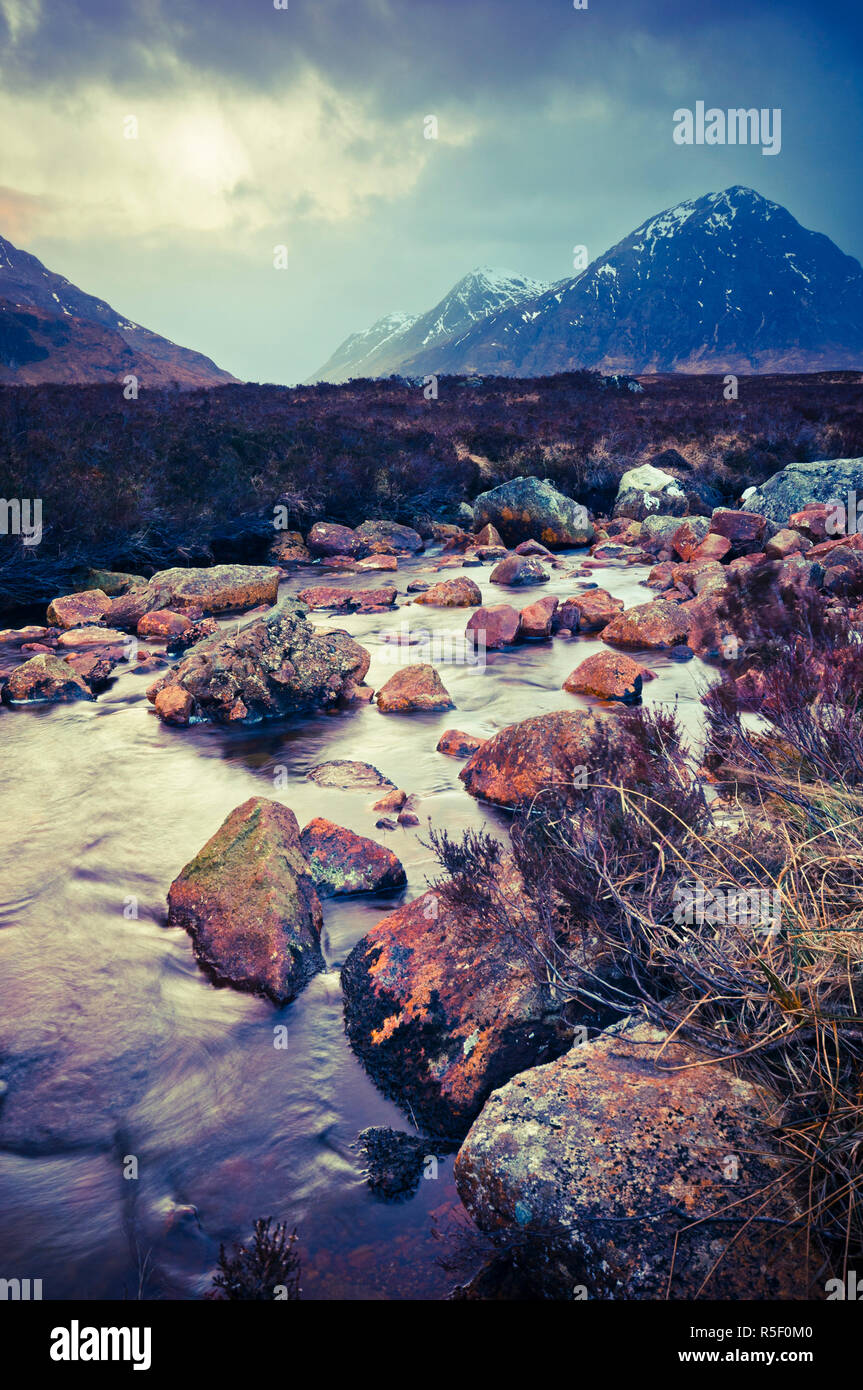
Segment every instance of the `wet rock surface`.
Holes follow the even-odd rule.
[[[111,599],[99,589],[94,589],[72,594],[54,599],[47,609],[47,621],[50,625],[64,629],[79,627],[100,622],[112,608]]]
[[[247,611],[262,604],[269,606],[276,603],[280,576],[279,570],[272,566],[217,565],[209,568],[174,568],[156,573],[143,589],[138,589],[112,601],[106,617],[113,626],[135,629],[145,613],[165,609],[181,612],[200,610],[196,616]]]
[[[327,897],[366,892],[389,893],[404,887],[406,880],[404,867],[392,851],[372,840],[318,816],[304,827],[300,836],[300,847],[308,863],[319,897]]]
[[[93,696],[86,682],[69,663],[54,655],[42,653],[31,658],[13,671],[3,688],[3,697],[8,703],[43,702],[66,702],[80,700],[91,700]]]
[[[487,650],[497,650],[515,643],[519,637],[521,624],[521,613],[509,604],[483,605],[470,617],[466,626],[466,635],[476,644],[481,642]]]
[[[643,681],[651,675],[645,668],[623,653],[609,652],[599,652],[585,659],[565,680],[563,688],[569,692],[634,703],[641,699]]]
[[[467,607],[480,605],[482,601],[481,591],[475,582],[466,576],[450,580],[446,580],[432,586],[416,598],[415,603],[423,605],[446,607]]]
[[[436,1164],[440,1145],[426,1138],[381,1126],[371,1126],[358,1133],[355,1147],[365,1162],[364,1172],[369,1186],[375,1196],[385,1201],[397,1202],[405,1200],[414,1195],[430,1161]]]
[[[418,663],[399,668],[385,683],[377,693],[377,702],[379,710],[384,713],[431,712],[452,708],[454,703],[435,668],[425,663]]]
[[[178,687],[193,700],[193,717],[226,723],[253,722],[328,706],[350,697],[363,680],[369,665],[369,654],[346,633],[317,631],[302,615],[303,609],[283,607],[269,616],[249,624],[227,639],[217,634],[196,644],[185,658],[147,692],[152,701],[168,687]]]
[[[296,817],[287,807],[262,797],[253,797],[236,808],[171,885],[168,896],[168,925],[182,927],[191,934],[198,963],[218,982],[267,996],[279,1006],[291,1000],[324,965],[319,942],[323,918],[314,882],[302,850]]]
[[[626,1023],[574,1048],[547,1065],[520,1074],[490,1097],[456,1157],[456,1182],[467,1211],[485,1232],[519,1232],[536,1295],[571,1299],[573,1284],[586,1286],[588,1298],[637,1299],[685,1298],[779,1299],[805,1296],[804,1224],[775,1190],[782,1168],[767,1139],[774,1106],[771,1095],[719,1065],[699,1066],[703,1058],[647,1023]],[[788,1248],[764,1240],[763,1220],[792,1221]]]
[[[461,758],[469,757],[481,747],[486,740],[481,737],[453,729],[444,732],[436,746],[436,751],[452,757]]]
[[[661,599],[656,599],[651,602],[635,606],[619,614],[606,625],[601,634],[603,641],[617,646],[658,650],[672,647],[687,640],[692,621],[688,614],[678,605]]]
[[[493,583],[515,587],[545,583],[550,577],[541,560],[535,557],[525,557],[512,554],[501,560],[493,569],[490,578]]]
[[[433,889],[383,919],[349,954],[342,971],[346,1030],[352,1046],[380,1088],[434,1135],[455,1139],[464,1133],[491,1090],[505,1077],[531,1064],[530,1059],[555,1057],[566,1045],[570,1033],[551,1006],[547,991],[536,983],[526,966],[507,951],[478,951],[474,932],[482,929],[442,903]]]
[[[595,719],[584,710],[571,710],[536,716],[507,727],[484,743],[461,771],[460,778],[469,794],[510,809],[525,805],[550,788],[558,795],[568,796],[575,782],[585,786],[582,776],[588,760],[590,743],[597,730]]]
[[[576,633],[601,632],[623,609],[622,601],[613,597],[603,588],[596,588],[587,592],[567,599],[561,606],[557,616],[558,624]]]
[[[382,611],[392,606],[395,602],[398,590],[394,587],[386,586],[370,589],[348,589],[335,585],[315,585],[301,590],[298,596],[299,601],[310,609],[330,609],[346,612],[369,612]]]

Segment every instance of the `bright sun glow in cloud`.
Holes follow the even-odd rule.
[[[0,124],[17,135],[0,147],[0,187],[18,194],[17,223],[31,237],[48,234],[75,238],[133,231],[139,240],[200,231],[235,243],[264,229],[284,226],[286,238],[295,219],[334,223],[359,215],[370,200],[400,198],[413,189],[432,153],[433,142],[424,140],[421,120],[389,122],[373,119],[358,102],[336,93],[320,76],[311,73],[278,97],[215,91],[195,84],[190,73],[168,95],[136,98],[105,87],[92,87],[61,96],[0,94]],[[455,121],[448,141],[445,123],[438,144],[463,143],[472,136],[469,123]]]

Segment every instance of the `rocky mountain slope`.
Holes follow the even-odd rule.
[[[84,292],[63,277],[47,269],[35,256],[20,250],[0,236],[0,383],[37,384],[46,382],[72,384],[119,380],[130,373],[138,377],[141,386],[168,386],[175,382],[185,387],[218,385],[235,380],[203,354],[181,347],[121,315],[106,302]]]
[[[651,218],[572,279],[563,280],[543,292],[488,311],[465,323],[440,320],[441,332],[417,345],[419,325],[436,319],[436,309],[390,341],[384,371],[411,375],[466,373],[535,376],[585,368],[631,373],[727,371],[745,373],[860,368],[863,364],[863,268],[822,234],[804,229],[787,210],[750,189],[737,186],[677,205]],[[355,365],[359,374],[383,375],[374,357]]]

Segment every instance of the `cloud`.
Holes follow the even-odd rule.
[[[48,213],[61,217],[64,235],[70,239],[127,234],[146,240],[169,234],[201,233],[234,245],[238,251],[262,230],[279,226],[288,242],[294,218],[324,223],[355,219],[372,202],[402,198],[413,190],[433,152],[432,142],[424,140],[421,116],[392,123],[370,113],[358,99],[335,91],[319,74],[308,72],[278,96],[216,89],[179,70],[170,94],[130,96],[106,85],[84,85],[46,101],[42,94],[0,93],[0,125],[18,130],[16,141],[5,144],[0,161],[0,175],[19,200],[18,223],[29,209],[30,225],[43,232]],[[441,144],[470,140],[470,123],[460,118],[441,130]]]
[[[25,244],[42,231],[55,225],[57,220],[57,200],[51,195],[32,196],[17,189],[0,186],[0,228],[6,237],[16,243]]]
[[[329,355],[340,338],[394,308],[425,310],[472,266],[485,260],[553,280],[569,273],[575,243],[597,254],[665,205],[737,182],[750,183],[859,256],[858,137],[863,111],[856,67],[863,21],[846,0],[787,0],[781,14],[743,0],[698,7],[689,0],[592,0],[583,12],[566,0],[289,0],[288,11],[258,0],[0,0],[0,122],[16,136],[0,141],[0,229],[91,292],[104,296],[138,321],[208,352],[240,375],[296,381]],[[680,149],[671,140],[673,110],[699,99],[721,106],[782,106],[784,150],[777,161],[740,148]],[[272,247],[288,245],[291,271],[276,275]],[[423,139],[423,118],[438,117],[438,140]],[[138,139],[123,139],[127,116],[138,119]]]

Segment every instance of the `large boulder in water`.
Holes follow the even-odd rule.
[[[744,511],[754,512],[771,522],[781,526],[787,523],[792,515],[805,509],[809,504],[839,501],[847,508],[849,491],[855,491],[863,500],[863,458],[851,458],[791,464],[772,476],[747,496],[742,505]]]
[[[149,689],[148,698],[155,703],[158,693],[168,687],[181,687],[194,701],[191,717],[224,723],[251,722],[329,707],[344,699],[352,698],[369,668],[369,653],[345,632],[316,630],[305,618],[302,609],[290,609],[286,606],[225,638],[218,633],[196,644],[183,659]]]
[[[381,1090],[437,1136],[461,1139],[491,1090],[518,1071],[560,1054],[573,1034],[552,1005],[548,989],[537,982],[519,951],[492,948],[486,928],[463,910],[451,907],[432,889],[379,922],[349,954],[342,971],[346,1031],[354,1049]]]
[[[590,695],[600,698],[633,703],[641,698],[643,680],[651,678],[652,673],[623,653],[606,651],[595,653],[582,662],[564,681],[563,688],[571,693]]]
[[[557,491],[549,481],[530,477],[519,477],[479,495],[474,502],[475,525],[478,530],[488,525],[492,525],[510,546],[529,540],[537,540],[552,549],[587,545],[593,538],[594,531],[585,507]]]
[[[79,700],[91,700],[93,696],[86,683],[68,662],[51,654],[43,653],[31,658],[13,671],[3,689],[3,698],[12,703],[47,702],[67,702]]]
[[[472,796],[512,809],[527,804],[548,788],[554,788],[557,794],[567,796],[579,787],[585,788],[589,749],[599,727],[595,718],[581,710],[569,710],[535,716],[505,728],[482,744],[461,771],[460,779]]]
[[[549,1063],[518,1075],[489,1098],[455,1159],[455,1179],[463,1202],[480,1229],[495,1236],[517,1236],[521,1261],[531,1276],[534,1296],[571,1300],[576,1284],[592,1299],[777,1299],[806,1297],[805,1222],[781,1195],[782,1166],[769,1144],[769,1125],[775,1121],[775,1103],[770,1094],[715,1062],[704,1066],[704,1058],[647,1023],[626,1021]]]
[[[466,627],[467,640],[474,645],[483,647],[487,650],[497,650],[516,642],[520,633],[521,617],[520,611],[507,604],[480,606],[469,620]]]
[[[306,543],[308,550],[314,555],[322,557],[337,555],[356,557],[360,553],[361,545],[353,529],[345,526],[333,523],[318,522],[314,524],[307,536]]]
[[[325,967],[320,947],[322,912],[313,879],[301,849],[299,827],[293,812],[282,804],[254,796],[236,808],[172,884],[168,893],[169,925],[184,927],[192,936],[197,960],[217,981],[267,996],[280,1006],[294,998],[314,974]]]
[[[561,607],[557,615],[558,625],[568,629],[575,633],[586,633],[599,632],[623,610],[623,601],[601,588],[597,588],[567,599]]]
[[[501,559],[491,572],[490,578],[491,582],[514,587],[543,583],[547,582],[550,576],[538,558],[512,554]]]
[[[146,585],[112,601],[107,618],[112,625],[134,630],[145,613],[164,609],[178,611],[197,610],[197,615],[247,611],[263,604],[272,605],[277,601],[280,572],[275,566],[226,565],[203,568],[174,568],[156,573]]]

